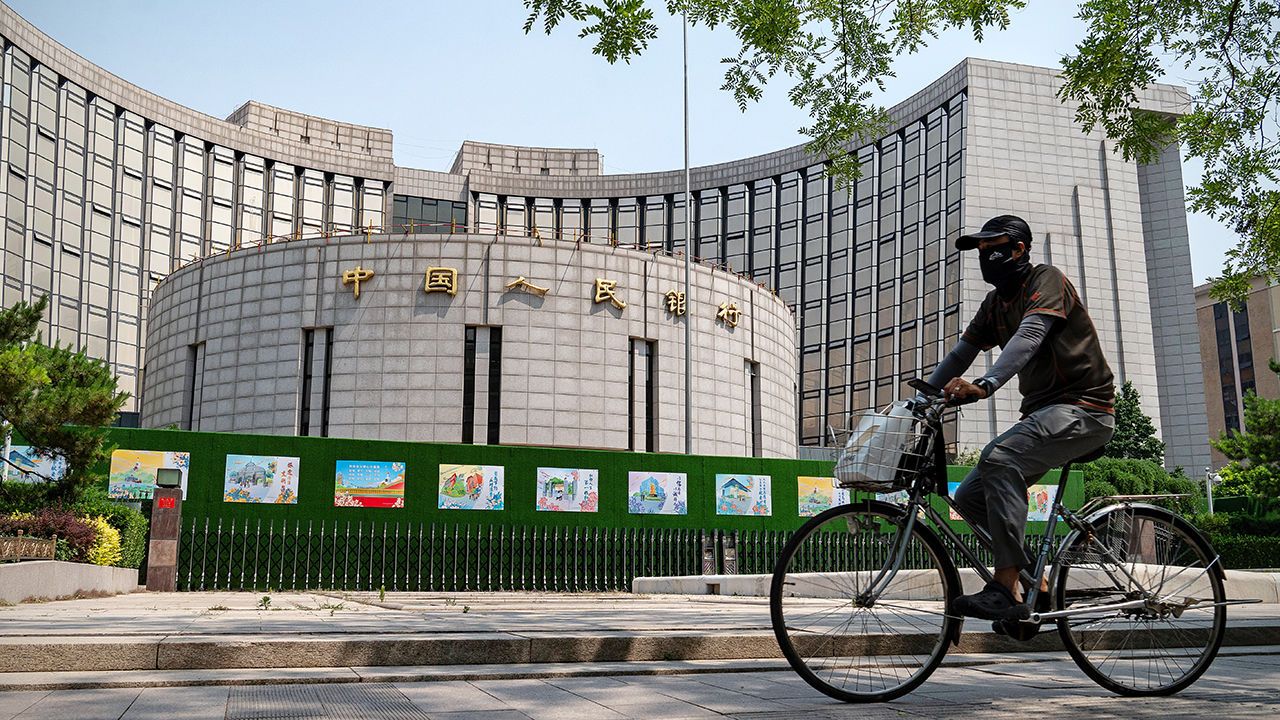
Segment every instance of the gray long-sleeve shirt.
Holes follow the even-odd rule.
[[[992,384],[993,392],[1000,388],[1022,369],[1038,349],[1057,319],[1048,315],[1038,313],[1025,316],[1013,336],[1005,346],[995,364],[983,377]],[[976,358],[981,349],[962,338],[935,369],[927,381],[939,389],[952,379],[964,373]]]

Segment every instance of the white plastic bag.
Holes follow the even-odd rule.
[[[834,473],[840,485],[878,492],[888,492],[897,488],[896,477],[904,454],[912,450],[916,439],[914,428],[915,418],[906,401],[891,403],[885,413],[870,411],[863,415],[849,437],[837,462]]]

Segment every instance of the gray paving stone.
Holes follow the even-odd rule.
[[[33,705],[49,693],[45,691],[19,691],[17,692],[0,692],[0,720],[10,720]]]
[[[220,720],[225,719],[230,687],[172,687],[144,689],[120,720]]]
[[[506,703],[467,682],[425,682],[395,683],[395,687],[412,702],[432,716],[438,712],[492,712],[510,709]]]
[[[138,689],[104,689],[102,690],[75,690],[50,693],[29,708],[15,716],[15,720],[68,720],[72,718],[76,720],[118,720],[126,711],[142,691]]]

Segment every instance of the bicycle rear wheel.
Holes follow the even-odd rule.
[[[949,601],[960,592],[957,570],[933,530],[916,523],[906,541],[899,570],[884,577],[881,588],[872,594],[871,587],[883,569],[890,566],[907,516],[901,507],[877,501],[863,501],[825,511],[802,526],[784,547],[773,573],[770,595],[772,625],[780,647],[794,670],[815,689],[845,702],[881,702],[901,696],[917,687],[941,664],[950,640],[959,634],[959,620],[946,614]]]
[[[1114,508],[1092,522],[1092,532],[1069,537],[1059,559],[1055,590],[1056,608],[1071,609],[1094,608],[1098,610],[1058,620],[1059,633],[1071,657],[1088,676],[1103,687],[1118,694],[1133,696],[1171,695],[1190,685],[1206,671],[1221,647],[1226,623],[1225,592],[1219,558],[1201,534],[1182,518],[1163,509],[1149,506],[1127,506]],[[1126,602],[1141,604],[1125,609],[1105,608]]]

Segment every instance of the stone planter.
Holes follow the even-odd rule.
[[[0,564],[0,602],[17,603],[34,598],[57,599],[86,593],[117,594],[136,591],[138,584],[138,569],[111,567],[49,560]]]

